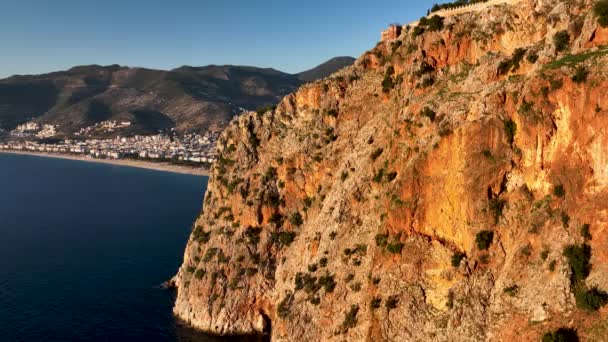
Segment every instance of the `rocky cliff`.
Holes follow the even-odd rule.
[[[196,328],[218,334],[244,334],[270,332],[274,341],[484,341],[518,341],[576,335],[585,340],[601,341],[608,330],[606,303],[608,287],[608,105],[608,28],[601,27],[592,9],[596,1],[525,0],[513,5],[503,4],[472,13],[421,22],[419,27],[407,27],[397,40],[382,42],[359,58],[355,65],[286,96],[275,110],[262,114],[250,113],[233,120],[217,144],[222,157],[213,170],[200,217],[195,221],[182,266],[174,280],[179,292],[173,312]]]

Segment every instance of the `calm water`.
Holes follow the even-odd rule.
[[[171,312],[175,293],[161,288],[160,284],[174,275],[181,262],[190,227],[200,209],[207,178],[99,164],[35,157],[0,154],[0,341],[210,341],[215,339],[199,335],[176,324]]]

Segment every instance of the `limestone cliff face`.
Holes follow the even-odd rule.
[[[307,85],[283,99],[275,111],[245,114],[232,122],[218,143],[221,158],[211,175],[202,213],[195,223],[182,265],[175,279],[178,290],[174,313],[197,328],[219,334],[242,334],[269,331],[275,341],[351,340],[423,341],[538,340],[543,333],[562,327],[577,328],[580,337],[601,341],[608,328],[606,308],[589,312],[577,306],[574,286],[608,291],[608,119],[608,29],[598,25],[591,9],[593,1],[530,0],[444,19],[443,29],[414,36],[411,28],[394,41],[384,42],[359,58],[356,64],[322,81]],[[575,283],[575,274],[563,252],[567,246],[587,244],[591,250],[591,271]],[[553,36],[562,30],[569,33],[565,49],[557,51]]]

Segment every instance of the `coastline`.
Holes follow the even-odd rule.
[[[54,153],[15,151],[1,150],[0,154],[4,153],[8,154],[25,155],[40,157],[62,159],[96,163],[127,167],[138,168],[158,171],[199,176],[209,176],[209,171],[205,169],[171,164],[169,163],[159,163],[126,159],[97,159],[88,157]]]

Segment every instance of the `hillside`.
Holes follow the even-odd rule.
[[[45,123],[58,125],[63,132],[69,133],[105,120],[129,121],[135,123],[131,129],[135,133],[147,133],[173,128],[180,132],[203,131],[209,128],[221,129],[236,115],[245,110],[255,110],[261,107],[277,103],[283,96],[293,91],[306,82],[300,78],[301,73],[293,75],[270,69],[236,66],[183,67],[169,71],[122,67],[117,65],[107,66],[92,65],[75,67],[67,71],[33,76],[14,76],[0,81],[0,128],[9,129],[32,119]],[[330,62],[303,74],[310,75],[305,79],[310,80],[326,77],[348,63],[344,60],[338,63]]]
[[[311,83],[284,98],[274,111],[245,114],[233,120],[218,141],[219,161],[213,168],[200,217],[196,221],[174,284],[178,290],[174,314],[198,329],[218,334],[270,333],[273,341],[540,341],[604,341],[608,327],[608,233],[608,15],[597,17],[593,8],[597,1],[522,0],[449,16],[421,20],[418,26],[405,26],[397,39],[380,42],[351,66],[326,79]]]
[[[335,57],[324,63],[312,69],[297,74],[299,79],[304,82],[310,82],[321,79],[327,77],[332,74],[336,71],[348,66],[352,65],[355,61],[355,59],[351,57]]]

